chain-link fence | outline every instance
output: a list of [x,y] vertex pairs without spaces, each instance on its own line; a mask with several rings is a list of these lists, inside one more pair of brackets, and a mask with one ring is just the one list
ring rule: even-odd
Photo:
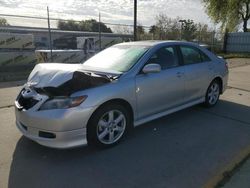
[[[52,32],[52,42],[53,48],[57,49],[58,47],[61,48],[62,46],[54,45],[54,40],[58,39],[65,40],[71,43],[69,39],[70,38],[78,36],[91,36],[100,37],[99,34],[104,37],[106,36],[121,37],[123,41],[128,41],[133,40],[133,25],[125,24],[121,24],[102,22],[92,19],[86,21],[80,20],[69,20],[57,18],[50,18],[50,25]],[[207,45],[212,50],[217,52],[218,51],[223,50],[224,38],[224,33],[216,31],[198,29],[194,31],[185,31],[180,24],[178,28],[176,28],[167,31],[159,29],[154,29],[155,25],[151,26],[152,27],[140,25],[137,26],[137,40],[184,40],[198,43]],[[48,48],[49,44],[48,33],[48,18],[44,17],[25,16],[19,15],[10,15],[0,14],[0,18],[6,18],[10,25],[6,25],[1,27],[0,32],[25,33],[34,33],[34,42],[36,48]],[[71,49],[74,47],[69,44],[69,48]],[[99,44],[96,46],[100,46]]]
[[[17,15],[8,15],[0,14],[0,18],[4,18],[8,22],[0,22],[0,81],[7,81],[19,79],[26,76],[35,65],[38,62],[48,62],[77,63],[82,62],[97,52],[114,44],[133,40],[133,26],[124,24],[103,23],[93,19],[83,21],[77,20],[70,20],[54,18],[49,19],[45,17],[40,17]],[[50,31],[48,28],[48,23],[50,24]]]
[[163,33],[165,32],[159,33],[161,32],[155,33],[149,32],[139,33],[138,36],[138,40],[180,40],[197,43],[198,44],[203,46],[215,53],[219,53],[223,52],[224,46],[224,38],[225,34],[220,32],[211,31],[207,32],[203,33],[205,32],[196,31],[196,32],[184,37],[181,30],[179,30],[172,33],[173,32],[167,33],[169,32]]
[[[50,61],[66,63],[77,63],[82,62],[94,54],[101,50],[117,43],[131,41],[134,39],[133,34],[133,25],[125,24],[108,23],[93,19],[85,20],[71,20],[55,18],[50,18],[49,23],[47,17],[40,17],[17,15],[8,15],[0,14],[0,18],[5,18],[7,23],[0,25],[0,81],[8,80],[12,80],[18,75],[20,71],[25,72],[25,76],[32,69],[37,62],[46,62]],[[214,52],[220,52],[223,50],[224,40],[224,34],[222,33],[212,31],[197,29],[194,31],[185,30],[180,24],[177,28],[165,30],[159,29],[156,25],[152,26],[145,26],[138,24],[137,29],[137,40],[182,40],[195,42],[209,49]],[[14,70],[19,70],[17,75]],[[48,28],[48,23],[50,24],[50,31]],[[17,78],[20,79],[22,74]]]

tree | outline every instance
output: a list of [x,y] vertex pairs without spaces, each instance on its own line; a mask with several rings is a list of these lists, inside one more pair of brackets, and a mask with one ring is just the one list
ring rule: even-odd
[[[60,20],[57,25],[58,29],[64,30],[81,31],[98,32],[99,32],[99,22],[93,19],[90,19],[90,20],[76,21],[72,20],[64,21]],[[103,23],[101,21],[100,25],[100,28],[101,32],[112,33],[112,30]]]
[[170,18],[166,15],[165,14],[161,14],[155,17],[155,25],[150,26],[149,30],[148,37],[149,38],[157,40],[178,40],[183,39],[188,41],[192,41],[203,42],[207,44],[211,44],[212,38],[215,34],[214,31],[205,24],[198,23],[194,23],[194,21],[189,19],[183,19],[179,17],[174,18]]
[[189,20],[181,20],[181,38],[189,41],[194,40],[196,38],[197,24],[194,24],[193,20],[187,19]]
[[144,27],[142,25],[138,25],[137,28],[137,34],[138,40],[140,40],[144,39],[145,31]]
[[172,19],[167,16],[168,15],[162,14],[158,14],[160,15],[157,15],[155,19],[156,19],[156,23],[154,27],[150,28],[155,32],[154,35],[154,36],[161,40],[163,40],[168,39],[169,33],[171,29]]
[[160,29],[155,25],[151,25],[153,26],[150,26],[149,30],[149,34],[151,34],[151,38],[154,39],[159,39],[159,37]]
[[156,25],[153,27],[151,27],[151,31],[155,31],[154,36],[161,40],[176,40],[180,38],[180,36],[181,26],[179,22],[180,18],[178,17],[174,18],[170,18],[166,15],[165,14],[161,14],[157,16],[156,17]]
[[247,27],[248,21],[250,18],[250,0],[203,0],[204,3],[208,14],[212,19],[216,23],[222,23],[222,28],[224,31],[227,27],[230,31],[235,31],[238,25],[243,22],[243,31],[246,32],[248,31]]
[[0,18],[0,26],[9,26],[9,25],[6,19],[4,18]]
[[144,34],[145,32],[145,30],[143,26],[139,25],[137,27],[137,33],[140,34]]
[[197,24],[196,38],[198,42],[202,42],[207,44],[211,43],[212,39],[210,38],[215,34],[215,30],[214,32],[211,28],[209,28],[207,24],[202,24],[201,23]]
[[132,27],[131,27],[124,25],[115,25],[112,29],[114,33],[125,34],[130,34],[134,31],[132,31]]
[[153,26],[150,26],[149,33],[154,34],[160,29],[155,25],[151,25]]

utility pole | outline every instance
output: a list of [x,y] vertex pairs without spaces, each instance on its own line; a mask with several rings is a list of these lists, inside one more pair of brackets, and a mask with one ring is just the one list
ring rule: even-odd
[[101,15],[99,11],[99,51],[101,51],[101,43],[102,45],[101,40]]
[[47,5],[47,9],[48,21],[48,27],[49,37],[49,41],[50,55],[51,59],[50,57],[50,61],[53,61],[52,51],[52,47],[51,32],[50,23],[49,12],[49,8]]
[[134,41],[138,40],[137,39],[137,0],[134,0]]

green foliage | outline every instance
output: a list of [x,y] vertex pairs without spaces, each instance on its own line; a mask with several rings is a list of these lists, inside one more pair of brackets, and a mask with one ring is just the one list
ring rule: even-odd
[[250,18],[250,0],[203,0],[204,3],[208,14],[212,19],[215,23],[221,23],[222,25],[221,29],[225,30],[226,28],[230,31],[236,31],[239,24],[243,22],[243,31],[247,33],[247,23]]
[[9,25],[6,19],[4,18],[0,18],[0,26],[9,26]]
[[144,26],[138,25],[137,28],[137,33],[140,34],[144,34],[145,32],[144,28],[142,27]]
[[180,38],[180,26],[179,19],[181,18],[169,18],[167,15],[163,14],[158,14],[160,15],[156,16],[156,24],[150,28],[150,32],[153,33],[155,39],[156,38],[162,40],[166,39],[171,40],[175,40],[179,38]]
[[143,37],[145,34],[145,28],[144,30],[143,26],[139,25],[137,27],[137,40],[143,40],[144,38]]
[[[57,25],[58,29],[64,30],[79,31],[97,32],[99,32],[99,22],[93,19],[89,19],[91,20],[84,20],[79,22],[73,21],[75,20],[63,21],[59,21]],[[103,23],[101,21],[100,26],[100,28],[101,32],[112,33],[112,30]]]
[[189,20],[180,20],[181,24],[181,38],[185,40],[194,40],[196,37],[196,32],[198,29],[198,28],[197,24],[194,24],[193,20],[187,19]]
[[152,34],[156,33],[159,29],[156,25],[152,25],[149,30],[149,33],[153,33]]

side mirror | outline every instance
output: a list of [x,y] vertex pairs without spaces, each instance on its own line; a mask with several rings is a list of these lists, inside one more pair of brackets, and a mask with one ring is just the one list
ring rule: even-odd
[[158,64],[148,64],[144,66],[142,70],[142,72],[146,74],[151,73],[157,73],[161,71],[161,66]]

